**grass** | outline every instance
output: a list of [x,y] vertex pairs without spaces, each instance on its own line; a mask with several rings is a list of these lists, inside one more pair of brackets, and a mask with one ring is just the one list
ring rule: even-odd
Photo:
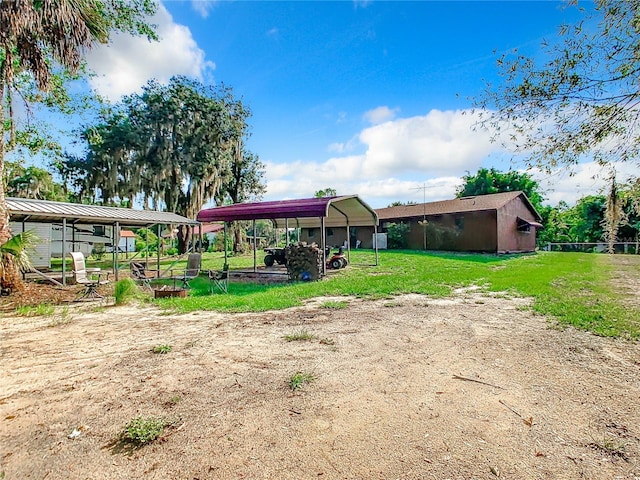
[[321,304],[321,307],[327,309],[335,309],[333,310],[343,309],[347,308],[349,302],[345,301],[326,301]]
[[117,305],[123,305],[129,303],[137,295],[138,289],[136,284],[134,280],[130,278],[125,278],[118,281],[115,285],[114,291],[115,303]]
[[284,336],[285,341],[289,342],[298,341],[308,341],[317,337],[315,335],[305,330],[301,330]]
[[[368,299],[392,299],[395,295],[412,293],[438,297],[449,296],[455,288],[478,286],[485,291],[504,293],[506,297],[521,296],[533,298],[533,308],[536,312],[555,317],[562,326],[570,325],[599,335],[640,339],[640,309],[624,305],[624,295],[612,285],[611,280],[614,267],[610,256],[583,253],[541,252],[529,255],[495,255],[439,253],[415,251],[383,251],[379,253],[380,263],[377,267],[365,266],[374,264],[374,253],[366,250],[351,251],[351,263],[349,268],[341,270],[339,275],[330,275],[322,281],[265,285],[231,282],[229,286],[229,294],[209,295],[207,278],[195,279],[188,298],[170,298],[157,301],[162,307],[182,313],[206,310],[229,312],[252,312],[282,309],[301,305],[310,298],[345,296]],[[203,268],[221,269],[223,260],[221,254],[204,254]],[[230,269],[252,266],[253,256],[229,257]],[[327,302],[322,305],[326,308],[342,308],[342,302]]]
[[306,372],[297,372],[289,378],[288,385],[293,390],[297,390],[303,387],[305,384],[313,382],[315,378],[313,374]]
[[41,303],[35,306],[31,305],[25,305],[16,307],[16,314],[20,316],[28,317],[45,316],[50,316],[54,314],[55,310],[55,306],[50,304],[45,303]]

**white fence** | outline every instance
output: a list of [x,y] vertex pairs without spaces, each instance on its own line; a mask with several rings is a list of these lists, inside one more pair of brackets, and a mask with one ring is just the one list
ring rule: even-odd
[[[562,243],[549,243],[542,249],[546,251],[582,252],[608,253],[609,244],[605,242],[564,242]],[[617,242],[613,244],[614,248],[614,253],[627,254],[636,254],[640,253],[640,242],[636,241],[637,242]]]

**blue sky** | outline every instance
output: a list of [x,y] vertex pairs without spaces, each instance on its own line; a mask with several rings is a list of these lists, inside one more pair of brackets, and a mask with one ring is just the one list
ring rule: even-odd
[[[510,155],[489,142],[488,132],[474,132],[470,98],[480,94],[486,81],[497,82],[496,57],[517,48],[523,54],[539,56],[541,41],[555,39],[560,25],[578,19],[577,9],[563,9],[563,3],[554,1],[516,1],[382,2],[376,1],[220,2],[164,0],[155,18],[162,41],[152,44],[142,39],[119,36],[110,47],[98,47],[90,53],[89,64],[99,75],[90,82],[101,93],[116,102],[121,95],[137,91],[150,77],[166,82],[173,74],[191,75],[207,83],[225,83],[252,109],[252,134],[247,147],[266,163],[267,200],[308,197],[321,188],[335,188],[339,194],[358,194],[375,209],[393,202],[451,199],[464,174],[485,166],[508,170]],[[572,175],[559,171],[550,176],[536,173],[551,204],[564,200],[573,203],[578,197],[597,191],[601,183],[591,177],[599,172],[594,164],[584,163]]]

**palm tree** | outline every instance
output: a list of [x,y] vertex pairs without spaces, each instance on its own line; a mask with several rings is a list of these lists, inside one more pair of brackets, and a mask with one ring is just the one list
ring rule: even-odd
[[[84,51],[97,41],[104,42],[108,39],[109,20],[101,13],[97,0],[17,0],[0,2],[0,126],[4,126],[0,132],[0,176],[4,177],[4,158],[7,145],[4,128],[5,122],[5,107],[9,113],[9,122],[11,126],[9,145],[14,141],[14,131],[12,113],[11,96],[17,76],[23,73],[31,74],[38,88],[43,91],[50,90],[52,73],[49,60],[53,59],[69,71],[74,72],[81,66]],[[6,204],[4,182],[0,182],[0,244],[6,244],[11,237],[9,222],[9,214]],[[0,271],[0,283],[19,286],[20,279],[16,268],[12,268],[11,264],[15,259],[14,255],[3,256],[3,267]]]
[[[13,0],[0,2],[0,178],[4,178],[4,164],[5,152],[15,140],[12,113],[12,95],[16,87],[16,77],[25,74],[30,74],[39,90],[47,92],[52,86],[53,67],[58,66],[74,74],[82,65],[84,55],[96,42],[107,43],[111,31],[116,30],[145,35],[151,39],[156,38],[153,28],[146,24],[147,16],[155,12],[155,5],[145,0]],[[8,241],[11,236],[8,210],[6,204],[4,183],[0,180],[0,245]],[[5,108],[8,113],[10,128],[8,144],[5,137]],[[0,274],[5,276],[16,270],[4,268]],[[19,278],[10,280],[19,282]]]
[[10,291],[18,286],[16,279],[20,280],[20,271],[28,271],[33,267],[27,252],[36,245],[38,240],[32,232],[26,231],[12,237],[6,242],[0,245],[0,289],[2,293]]

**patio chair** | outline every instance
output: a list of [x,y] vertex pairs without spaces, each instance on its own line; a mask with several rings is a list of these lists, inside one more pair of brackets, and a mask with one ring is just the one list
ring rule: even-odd
[[217,287],[221,292],[228,293],[228,286],[229,272],[226,270],[221,271],[213,270],[208,270],[208,275],[210,282],[209,291],[211,295]]
[[155,271],[151,271],[147,270],[144,264],[136,262],[131,262],[130,265],[131,276],[136,282],[139,286],[146,287],[152,290],[151,284],[151,280],[157,278]]
[[75,301],[99,299],[104,297],[98,293],[98,287],[109,283],[108,276],[109,273],[103,271],[99,268],[93,268],[87,269],[83,252],[70,252],[73,262],[73,272],[76,284],[83,285],[84,288],[79,293]]
[[171,275],[171,278],[175,280],[181,280],[183,289],[189,288],[188,282],[199,276],[200,271],[202,258],[200,253],[193,253],[188,256],[186,269],[179,275]]

